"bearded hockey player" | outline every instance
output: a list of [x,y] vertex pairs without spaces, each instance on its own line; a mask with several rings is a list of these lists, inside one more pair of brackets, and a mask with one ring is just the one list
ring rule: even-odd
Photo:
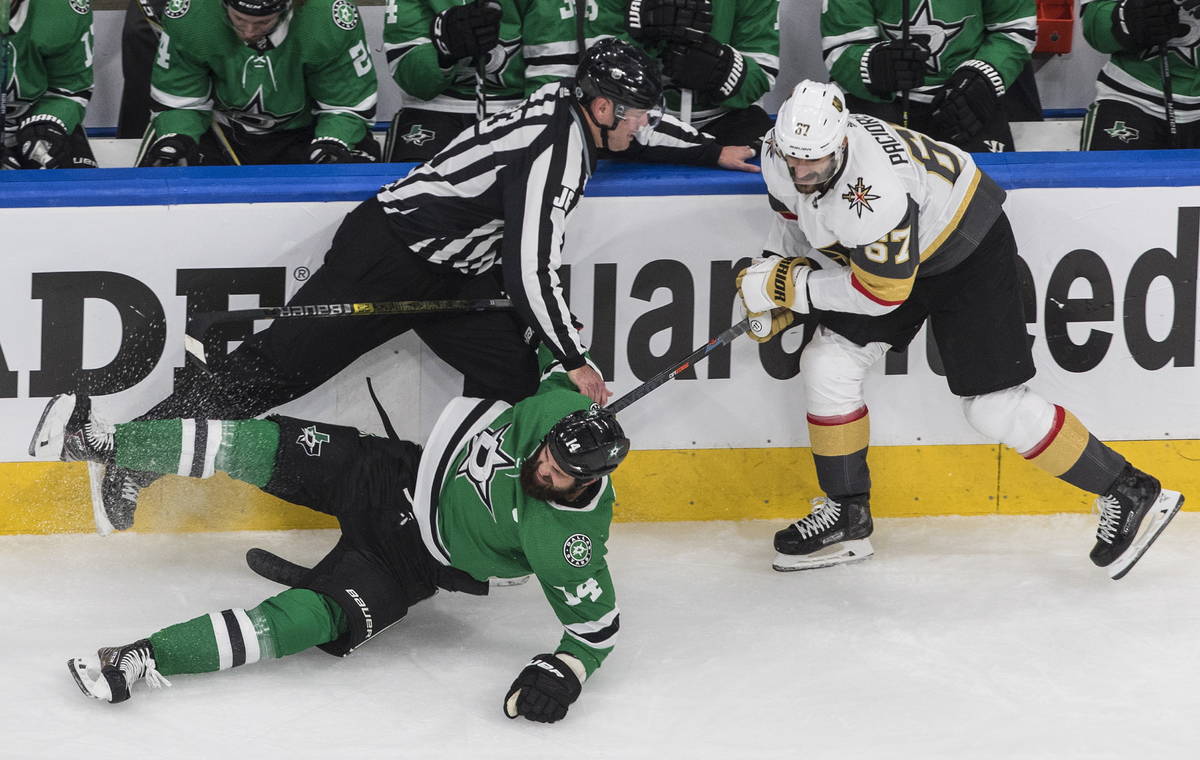
[[865,373],[890,348],[904,349],[928,319],[952,393],[960,397],[965,418],[980,434],[1008,445],[1038,467],[1072,485],[1099,495],[1100,522],[1090,559],[1116,579],[1127,573],[1181,507],[1183,495],[1167,489],[1094,437],[1070,411],[1045,400],[1025,384],[1035,373],[1017,279],[1017,245],[1001,205],[1005,192],[960,149],[866,115],[850,114],[836,85],[802,81],[782,105],[765,152],[763,174],[776,215],[762,258],[739,274],[739,291],[747,312],[773,314],[758,339],[769,339],[802,313],[817,327],[800,358],[812,451],[823,497],[814,500],[812,513],[775,534],[776,570],[798,570],[866,559],[873,554],[868,463],[869,417],[862,390]]
[[[1197,59],[1200,42],[1200,0],[1082,0],[1081,17],[1084,39],[1099,52],[1111,54],[1096,78],[1096,99],[1088,109],[1081,135],[1081,150],[1106,150],[1185,148],[1200,147],[1200,115],[1194,105],[1200,97],[1200,64]],[[1166,108],[1168,99],[1172,102],[1176,133],[1172,136]],[[1162,56],[1167,57],[1164,70]]]
[[94,41],[90,0],[12,0],[7,21],[0,17],[0,102],[3,106],[3,118],[0,124],[0,169],[95,168],[96,163],[82,125],[92,93]]
[[1029,62],[1036,40],[1036,0],[877,0],[873,2],[827,2],[822,5],[821,30],[824,60],[832,79],[846,92],[851,110],[913,128],[972,152],[998,152],[1015,150],[1009,121],[1042,120],[1041,107]]
[[279,497],[337,517],[343,534],[331,552],[310,571],[257,548],[246,558],[259,573],[292,587],[252,608],[217,611],[163,629],[127,645],[99,649],[98,662],[71,658],[69,669],[85,695],[109,702],[127,701],[137,680],[161,686],[167,676],[223,670],[316,647],[343,657],[406,616],[408,609],[442,589],[486,595],[490,579],[517,579],[534,574],[564,630],[555,650],[533,656],[503,697],[507,717],[550,723],[561,719],[613,647],[620,621],[605,556],[615,494],[609,477],[626,456],[630,445],[615,417],[576,391],[561,366],[542,350],[543,379],[537,394],[517,404],[461,397],[451,402],[441,414],[424,449],[412,442],[366,436],[355,429],[283,417],[244,421],[182,420],[130,422],[106,429],[91,413],[87,397],[59,396],[50,402],[34,437],[67,458],[118,463],[131,469],[207,477],[219,469]]
[[376,77],[357,8],[348,0],[169,0],[159,17],[162,32],[151,78],[155,113],[145,135],[138,159],[138,166],[362,162],[376,160],[381,152],[369,129],[374,119],[377,95]]

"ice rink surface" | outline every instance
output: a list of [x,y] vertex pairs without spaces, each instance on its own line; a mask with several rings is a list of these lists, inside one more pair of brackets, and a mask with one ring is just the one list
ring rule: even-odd
[[562,723],[544,726],[501,716],[501,699],[529,656],[554,649],[561,631],[536,584],[494,590],[489,599],[443,593],[415,608],[406,620],[342,661],[314,651],[221,673],[172,677],[173,688],[152,691],[138,683],[128,704],[110,705],[83,698],[64,665],[68,657],[135,640],[171,623],[232,606],[250,607],[280,589],[243,566],[245,549],[261,545],[295,561],[316,561],[335,540],[333,531],[156,535],[0,537],[0,643],[5,669],[0,708],[0,758],[379,758],[814,758],[1048,758],[1200,758],[1200,572],[1192,552],[1200,542],[1200,514],[1182,513],[1127,578],[1115,583],[1087,561],[1096,523],[1092,516],[926,518],[876,520],[875,558],[860,564],[785,575],[770,570],[770,536],[781,525],[767,522],[616,524],[609,555],[623,616],[617,647]]

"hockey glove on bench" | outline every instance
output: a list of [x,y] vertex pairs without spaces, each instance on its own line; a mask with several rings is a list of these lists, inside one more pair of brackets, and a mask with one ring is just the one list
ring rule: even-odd
[[978,67],[968,63],[957,68],[937,93],[932,101],[930,118],[938,131],[938,139],[945,139],[960,146],[979,133],[994,119],[1000,108],[999,98],[1003,91],[1003,84],[998,73],[988,64],[977,62],[983,65]]
[[531,721],[547,723],[555,722],[565,717],[568,708],[579,696],[585,671],[583,664],[570,654],[560,652],[552,654],[539,654],[532,658],[510,687],[504,702],[504,713],[511,719],[522,716]]
[[67,156],[68,134],[65,124],[58,118],[49,114],[36,114],[25,119],[16,134],[17,159],[21,168],[30,169],[50,169],[60,167]]
[[502,10],[500,4],[492,0],[485,2],[473,2],[466,5],[450,7],[435,16],[431,26],[431,38],[436,48],[439,66],[444,69],[452,67],[455,62],[467,58],[476,58],[488,52],[499,43],[499,33]]
[[1188,33],[1189,27],[1179,21],[1180,5],[1186,10],[1193,11],[1200,4],[1200,0],[1186,0],[1178,5],[1172,0],[1122,0],[1113,8],[1112,31],[1118,43],[1127,50],[1138,51],[1146,49]]
[[183,134],[171,133],[160,137],[149,147],[138,165],[142,167],[165,167],[199,165],[202,160],[197,142],[192,137]]
[[929,57],[929,52],[917,43],[894,40],[884,43],[878,43],[869,48],[861,63],[864,83],[868,91],[877,96],[886,97],[896,92],[911,90],[923,85],[925,80],[926,62]]
[[731,46],[720,43],[709,34],[690,29],[684,29],[682,40],[670,43],[663,54],[663,71],[677,86],[702,92],[717,100],[729,99],[738,91],[746,77],[747,71],[742,54]]
[[651,43],[663,40],[682,41],[686,28],[702,32],[710,32],[713,19],[709,0],[630,0],[626,15],[626,27],[633,38],[644,43]]

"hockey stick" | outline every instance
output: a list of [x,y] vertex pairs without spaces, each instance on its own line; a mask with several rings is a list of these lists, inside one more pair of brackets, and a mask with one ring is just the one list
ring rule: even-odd
[[7,159],[7,149],[4,135],[7,124],[8,98],[7,94],[9,75],[9,34],[10,0],[0,0],[0,168],[3,168]]
[[[910,10],[910,0],[902,0],[902,7],[901,32],[901,41],[906,48],[910,40],[910,22],[909,18]],[[905,89],[902,93],[902,98],[901,102],[902,108],[902,126],[906,128],[909,126],[909,90]]]
[[480,56],[475,59],[475,88],[476,110],[477,121],[483,121],[487,116],[487,104],[485,88],[485,62],[484,57]]
[[746,318],[727,329],[711,339],[679,362],[660,372],[608,405],[606,409],[613,413],[619,412],[660,386],[666,383],[691,366],[707,357],[715,349],[727,345],[750,329],[750,319]]
[[1162,83],[1163,100],[1169,135],[1168,140],[1168,147],[1177,148],[1177,126],[1170,67],[1168,59],[1169,49],[1165,43],[1159,56],[1159,64]]
[[318,318],[438,313],[512,309],[511,299],[493,299],[363,302],[301,305],[207,312],[196,314],[189,320],[185,336],[185,348],[188,355],[203,366],[207,364],[203,342],[204,336],[213,325],[223,323],[269,319]]

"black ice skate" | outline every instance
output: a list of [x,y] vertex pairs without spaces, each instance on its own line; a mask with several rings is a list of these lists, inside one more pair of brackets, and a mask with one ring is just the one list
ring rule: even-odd
[[125,646],[100,648],[97,653],[101,671],[97,674],[88,667],[84,658],[73,658],[68,661],[68,667],[81,691],[87,696],[112,703],[124,702],[130,698],[130,687],[143,677],[152,688],[170,686],[170,682],[157,671],[152,644],[147,638]]
[[1127,464],[1111,491],[1095,500],[1100,513],[1096,544],[1089,555],[1094,564],[1107,569],[1112,579],[1116,580],[1125,576],[1158,537],[1179,510],[1184,500],[1182,493],[1162,489],[1157,479]]
[[868,538],[874,529],[867,497],[847,499],[840,503],[824,497],[812,499],[813,508],[809,515],[775,534],[774,545],[777,552],[773,565],[775,570],[784,572],[819,568],[865,560],[873,556],[873,549]]
[[111,428],[98,421],[92,413],[90,397],[82,394],[59,394],[49,400],[36,427],[28,449],[29,456],[40,457],[53,456],[63,461],[85,461],[107,465],[114,460],[114,436]]
[[105,536],[114,530],[123,531],[132,527],[136,508],[141,491],[159,478],[160,474],[133,470],[113,464],[107,467],[98,480],[93,477],[92,486],[93,509],[97,532]]

